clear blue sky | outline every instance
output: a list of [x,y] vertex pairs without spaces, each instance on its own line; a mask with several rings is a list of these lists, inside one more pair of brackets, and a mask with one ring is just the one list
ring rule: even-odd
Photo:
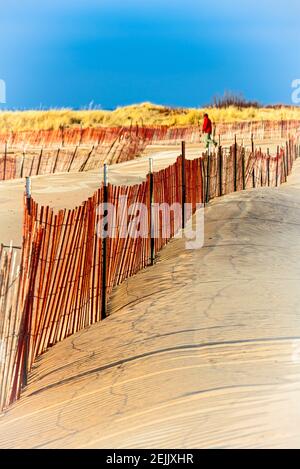
[[282,102],[291,103],[291,81],[300,77],[299,47],[300,43],[300,1],[296,0],[108,0],[0,0],[0,78],[5,80],[7,88],[7,107],[13,108],[50,107],[70,106],[76,108],[86,106],[92,101],[104,108],[144,101],[180,106],[197,106],[209,102],[215,94],[230,90],[243,92],[246,97],[268,103]]

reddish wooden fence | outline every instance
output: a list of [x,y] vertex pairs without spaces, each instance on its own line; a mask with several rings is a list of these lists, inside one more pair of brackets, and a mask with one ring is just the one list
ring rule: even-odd
[[[25,131],[15,132],[9,132],[0,134],[0,144],[5,145],[6,142],[9,147],[18,147],[22,148],[25,146],[45,147],[58,146],[62,147],[67,146],[79,146],[83,145],[90,146],[108,145],[116,141],[120,141],[136,137],[147,142],[160,143],[174,143],[184,140],[189,143],[200,142],[200,137],[199,126],[195,125],[178,127],[162,126],[136,126],[124,127],[78,128],[62,128],[58,130]],[[252,134],[255,139],[287,139],[293,134],[300,131],[300,120],[288,120],[274,121],[262,120],[260,121],[245,121],[229,123],[218,123],[215,127],[216,135],[220,135],[224,139],[232,140],[236,134],[239,138],[245,138],[250,139]]]
[[19,396],[24,379],[20,374],[21,369],[19,365],[21,361],[19,355],[20,345],[24,338],[22,333],[23,329],[25,292],[27,288],[25,279],[21,278],[22,274],[16,264],[18,252],[11,247],[6,249],[2,244],[0,247],[0,410],[5,408]]
[[[143,127],[133,127],[82,129],[63,129],[55,131],[42,131],[13,133],[0,135],[0,145],[2,142],[2,151],[0,148],[0,180],[4,180],[60,172],[78,172],[98,169],[105,163],[112,164],[130,160],[142,153],[148,144],[162,144],[175,143],[184,140],[190,143],[201,141],[201,135],[199,126],[180,127]],[[235,135],[240,138],[251,139],[288,139],[290,134],[300,130],[300,121],[262,121],[260,122],[242,122],[227,124],[217,124],[216,131],[222,141],[228,139],[232,141]]]
[[[0,384],[1,409],[17,399],[36,358],[54,344],[82,329],[103,319],[107,313],[106,307],[114,287],[153,262],[153,258],[184,224],[186,220],[171,214],[168,232],[164,231],[164,215],[161,210],[153,211],[154,204],[180,204],[184,202],[192,204],[192,213],[197,209],[197,203],[207,202],[215,197],[248,188],[267,186],[274,187],[285,181],[292,168],[293,162],[299,155],[299,145],[291,139],[284,148],[278,149],[276,157],[264,154],[259,150],[248,151],[236,144],[232,145],[229,154],[219,147],[218,151],[210,156],[206,154],[194,160],[185,160],[184,147],[181,155],[173,165],[149,175],[143,183],[131,186],[102,185],[86,202],[72,210],[60,210],[57,214],[47,206],[40,206],[32,199],[24,199],[24,215],[23,244],[20,273],[15,275],[12,249],[0,251],[0,291],[1,295],[0,312],[1,368]],[[144,230],[137,236],[131,236],[131,230],[137,229],[135,214],[145,207],[146,211]],[[106,238],[101,235],[105,226],[102,217],[106,214],[112,230]],[[109,207],[115,210],[109,213]]]
[[19,150],[11,148],[7,143],[3,146],[2,156],[0,153],[0,180],[5,180],[37,175],[48,174],[59,172],[79,172],[98,169],[105,163],[113,164],[131,160],[142,152],[146,145],[146,141],[133,134],[130,138],[116,139],[112,141],[107,141],[94,144],[88,148],[81,146],[77,146],[73,147],[67,146],[56,148],[49,147],[25,148]]

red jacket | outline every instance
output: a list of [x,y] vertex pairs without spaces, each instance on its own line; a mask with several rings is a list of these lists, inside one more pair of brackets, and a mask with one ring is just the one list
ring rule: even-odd
[[211,120],[207,117],[204,117],[203,127],[202,129],[204,133],[211,134],[212,132],[212,124]]

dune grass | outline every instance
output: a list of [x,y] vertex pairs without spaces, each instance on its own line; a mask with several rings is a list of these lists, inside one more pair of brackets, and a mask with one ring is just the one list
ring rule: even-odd
[[137,125],[155,125],[184,126],[196,124],[203,118],[204,112],[208,112],[214,122],[228,122],[258,120],[262,120],[300,119],[300,107],[259,108],[251,107],[240,109],[234,106],[226,108],[174,108],[148,103],[142,103],[142,104],[120,107],[112,111],[100,110],[84,110],[76,111],[69,109],[56,109],[44,111],[37,110],[27,111],[4,111],[0,112],[0,132],[12,131],[48,129],[57,129],[61,126],[68,127],[88,127]]

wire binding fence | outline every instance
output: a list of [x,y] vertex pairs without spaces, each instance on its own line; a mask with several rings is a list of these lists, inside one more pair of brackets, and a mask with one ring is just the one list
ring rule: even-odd
[[11,146],[12,144],[5,143],[0,156],[0,180],[7,180],[32,176],[50,174],[60,172],[79,172],[97,170],[105,163],[113,164],[130,160],[139,155],[145,149],[146,141],[135,135],[122,138],[117,137],[112,141],[108,139],[102,142],[98,140],[87,148],[83,146],[60,146],[56,148],[49,146],[36,147],[36,148],[25,146],[21,149],[17,149]]
[[[199,142],[200,138],[199,125],[195,125],[176,127],[172,127],[164,125],[158,126],[146,126],[132,125],[128,127],[73,128],[62,127],[56,130],[23,131],[15,132],[12,131],[0,134],[0,144],[23,149],[23,147],[49,147],[80,146],[85,145],[89,146],[108,145],[116,141],[122,141],[131,139],[135,137],[150,142],[163,144],[164,143],[172,143],[184,140],[188,143],[192,143]],[[232,140],[235,135],[240,138],[245,138],[250,139],[252,135],[256,140],[263,139],[288,139],[292,135],[300,131],[300,120],[285,120],[275,121],[261,120],[259,121],[245,121],[229,123],[217,123],[215,126],[216,135],[220,135],[222,139]]]
[[[206,203],[213,198],[236,191],[257,187],[276,187],[286,180],[291,171],[294,160],[300,155],[298,141],[290,139],[284,148],[278,148],[276,156],[265,154],[259,149],[247,150],[235,142],[227,153],[220,147],[212,155],[206,154],[192,160],[186,159],[184,148],[174,164],[157,172],[150,173],[142,183],[130,186],[103,185],[82,205],[71,210],[64,209],[56,213],[49,206],[40,206],[32,198],[24,197],[23,247],[20,268],[17,272],[14,249],[0,249],[0,338],[1,342],[0,409],[2,410],[19,397],[35,359],[53,345],[76,332],[105,318],[108,312],[107,305],[113,288],[140,270],[153,263],[153,259],[166,244],[185,224],[187,214],[183,211],[178,218],[175,214],[151,209],[156,205],[165,204],[170,207],[174,204],[190,203],[192,207],[191,214],[195,212],[198,203]],[[139,236],[131,236],[131,229],[136,229],[131,214],[143,208],[147,208],[146,225]],[[113,235],[101,236],[104,224],[103,218],[104,214],[110,219]],[[104,212],[98,209],[104,203]],[[109,215],[109,206],[115,207]],[[170,219],[166,226],[166,215]]]
[[[2,143],[2,152],[0,149],[0,180],[4,180],[62,172],[77,172],[93,170],[97,170],[105,163],[112,164],[130,160],[141,154],[148,144],[171,144],[178,143],[183,140],[189,143],[198,143],[202,140],[200,126],[178,127],[161,126],[157,127],[141,127],[137,126],[128,127],[75,129],[63,128],[53,131],[48,130],[36,131],[13,132],[0,135],[0,146]],[[220,139],[232,141],[235,135],[241,139],[269,139],[273,140],[288,139],[290,135],[300,131],[300,121],[274,121],[244,122],[217,124],[214,129]]]

